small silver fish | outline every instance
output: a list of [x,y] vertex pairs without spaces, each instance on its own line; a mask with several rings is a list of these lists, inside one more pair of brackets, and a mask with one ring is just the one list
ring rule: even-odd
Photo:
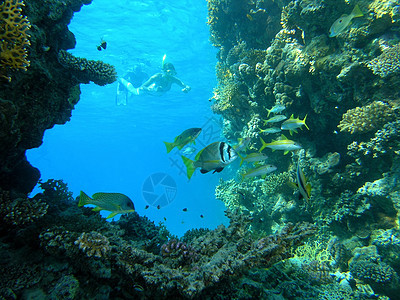
[[267,109],[268,112],[267,117],[269,117],[270,113],[275,113],[273,114],[279,113],[286,109],[287,108],[283,105],[281,104],[277,104],[275,105],[270,109],[269,110]]
[[189,146],[185,147],[182,151],[182,154],[187,155],[187,156],[190,155],[196,151],[196,148],[195,148],[191,146]]
[[330,28],[329,33],[329,37],[334,37],[343,32],[350,24],[353,18],[360,17],[364,16],[358,5],[355,5],[355,6],[352,12],[348,15],[344,14],[334,22]]
[[269,164],[267,165],[263,165],[249,170],[244,174],[242,174],[242,178],[246,178],[258,176],[263,176],[272,172],[276,170],[277,168],[276,166]]
[[305,126],[309,131],[309,128],[305,122],[306,120],[307,115],[305,116],[303,120],[302,120],[299,118],[294,118],[293,113],[290,118],[282,123],[281,125],[281,129],[284,130],[289,130],[289,131],[292,136],[293,132],[297,133],[297,129],[303,127],[301,126]]
[[302,146],[296,142],[288,139],[287,139],[283,134],[279,140],[272,140],[272,142],[270,143],[266,143],[261,137],[262,146],[259,151],[260,152],[266,147],[267,147],[273,150],[271,151],[279,150],[283,150],[285,155],[291,151],[298,150],[302,148]]
[[284,115],[277,115],[269,119],[265,120],[264,121],[264,125],[270,123],[276,123],[287,119],[288,118]]
[[260,133],[266,134],[270,134],[277,133],[283,131],[280,128],[276,127],[271,127],[269,128],[265,128],[267,129],[260,130]]
[[238,144],[233,147],[237,153],[238,152],[245,150],[248,146],[251,140],[251,137],[248,137],[244,138],[239,138],[238,140]]
[[247,157],[242,157],[239,155],[241,158],[240,167],[243,163],[244,162],[257,162],[262,161],[268,159],[268,156],[266,154],[262,153],[255,152],[257,153],[251,153],[246,156]]

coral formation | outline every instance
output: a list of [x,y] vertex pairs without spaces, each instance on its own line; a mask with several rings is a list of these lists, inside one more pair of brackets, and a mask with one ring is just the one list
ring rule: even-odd
[[[315,221],[320,229],[317,240],[321,241],[323,235],[335,235],[335,241],[325,250],[333,256],[327,265],[312,259],[303,264],[308,273],[299,277],[318,284],[329,282],[327,273],[338,271],[337,280],[320,288],[317,294],[305,296],[307,288],[295,288],[285,281],[287,295],[306,298],[363,297],[375,295],[392,295],[394,287],[370,286],[359,279],[356,286],[348,274],[348,262],[355,247],[374,244],[379,232],[398,229],[400,206],[400,188],[396,179],[400,171],[398,109],[399,105],[398,78],[400,11],[397,1],[335,1],[287,0],[250,2],[234,6],[234,1],[209,1],[209,20],[212,42],[219,50],[217,69],[218,85],[211,100],[214,111],[223,117],[223,133],[226,138],[252,137],[251,146],[253,151],[261,148],[259,135],[268,133],[269,126],[279,128],[281,124],[267,125],[261,122],[270,115],[270,109],[278,104],[285,107],[280,113],[287,118],[291,115],[306,115],[310,132],[300,131],[292,138],[305,149],[293,153],[291,157],[267,150],[268,162],[277,166],[280,173],[269,175],[264,182],[250,179],[240,183],[234,180],[222,181],[216,189],[216,197],[232,210],[252,215],[251,229],[257,231],[260,223],[266,233],[272,231],[275,227],[290,221]],[[248,10],[251,5],[265,6],[272,1],[280,12],[282,28],[275,31],[273,40],[260,46],[256,36],[233,37],[247,30],[246,23],[240,21],[241,12]],[[365,16],[355,19],[337,36],[329,37],[330,26],[344,14],[349,14],[357,3]],[[311,187],[311,198],[307,203],[297,199],[296,175],[298,163]],[[398,272],[394,238],[381,247],[387,257],[386,264]],[[279,138],[276,133],[270,133],[272,140]],[[251,283],[255,290],[262,292],[256,284]],[[290,267],[300,269],[301,264]],[[234,15],[237,22],[232,26]],[[300,285],[298,277],[295,282]]]
[[116,79],[116,73],[115,68],[111,65],[104,63],[100,61],[87,60],[86,58],[82,58],[76,57],[69,53],[61,49],[58,55],[58,59],[61,64],[67,69],[71,71],[72,76],[76,78],[77,82],[88,83],[92,80],[94,83],[102,86],[114,82]]
[[79,237],[73,244],[80,246],[78,247],[89,257],[93,256],[98,258],[106,256],[110,250],[109,240],[104,236],[97,232],[93,231],[89,233],[82,233]]
[[357,133],[363,133],[372,131],[376,130],[380,128],[385,124],[393,120],[395,116],[393,109],[390,105],[381,101],[375,101],[370,104],[363,107],[359,107],[352,109],[348,110],[343,116],[338,127],[341,131],[346,131],[352,134]]
[[28,48],[30,44],[30,36],[28,32],[30,29],[30,23],[27,17],[22,15],[22,9],[25,3],[21,0],[6,0],[0,4],[0,38],[1,42],[0,47],[0,78],[6,79],[11,82],[10,71],[14,71],[20,69],[26,71],[30,63],[28,59]]
[[389,76],[394,75],[400,72],[400,43],[394,46],[384,50],[382,54],[367,63],[368,68],[372,70],[374,74],[378,75],[383,78]]

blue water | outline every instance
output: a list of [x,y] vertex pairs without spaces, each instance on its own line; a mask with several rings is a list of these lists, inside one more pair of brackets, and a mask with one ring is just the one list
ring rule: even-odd
[[[223,212],[225,208],[222,202],[215,199],[214,191],[221,174],[201,174],[197,171],[189,182],[182,170],[183,165],[176,149],[168,155],[162,141],[173,141],[174,137],[187,128],[202,127],[203,131],[199,138],[200,145],[223,139],[219,131],[219,119],[211,113],[209,99],[216,84],[215,72],[216,50],[209,42],[206,1],[162,1],[94,0],[92,4],[84,7],[75,14],[69,28],[75,35],[77,42],[75,49],[69,51],[75,55],[114,64],[119,75],[123,75],[126,70],[139,62],[144,63],[149,73],[159,73],[163,55],[167,54],[167,61],[173,63],[181,80],[193,88],[189,93],[184,95],[176,85],[164,96],[132,96],[126,106],[115,106],[116,83],[102,87],[93,84],[81,85],[82,94],[69,122],[46,131],[42,147],[28,151],[27,156],[32,165],[40,169],[44,181],[50,178],[64,180],[76,198],[81,190],[90,195],[96,192],[118,192],[126,194],[132,199],[139,214],[147,216],[156,223],[163,222],[172,233],[179,235],[192,228],[203,227],[213,228],[227,221]],[[170,204],[159,209],[152,207],[145,209],[147,203],[142,194],[143,184],[150,175],[160,172],[169,175],[176,183],[176,196]],[[96,48],[102,38],[107,42],[107,49],[99,52]],[[153,193],[162,194],[164,190],[158,186]]]

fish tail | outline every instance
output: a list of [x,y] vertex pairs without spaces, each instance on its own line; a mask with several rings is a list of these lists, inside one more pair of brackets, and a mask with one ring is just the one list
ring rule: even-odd
[[260,136],[260,138],[262,145],[262,146],[259,150],[259,152],[263,152],[261,151],[267,146],[267,142],[266,144],[265,142]]
[[166,146],[167,152],[168,154],[175,146],[175,144],[174,143],[164,142],[165,146]]
[[86,205],[86,204],[90,204],[91,200],[92,200],[87,194],[82,191],[80,191],[79,201],[78,206],[79,207]]
[[307,114],[306,114],[302,122],[303,122],[303,123],[308,130],[309,130],[309,128],[305,122],[306,120]]
[[356,4],[351,14],[352,14],[354,19],[356,17],[360,17],[364,16],[363,12],[361,10],[358,5],[359,4]]
[[187,176],[189,180],[192,176],[196,168],[194,165],[194,162],[188,158],[184,156],[181,156],[184,163],[187,169]]
[[239,158],[241,159],[239,167],[240,165],[241,167],[244,161],[244,157],[242,156],[238,153]]
[[270,110],[267,109],[268,112],[267,117],[268,118],[270,114],[272,109]]

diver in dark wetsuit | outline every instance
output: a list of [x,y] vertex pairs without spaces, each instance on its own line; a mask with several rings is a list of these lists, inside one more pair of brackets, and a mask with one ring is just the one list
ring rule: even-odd
[[137,95],[137,90],[149,77],[149,75],[143,71],[141,65],[136,65],[130,70],[122,77],[118,79],[117,91],[116,102],[117,105],[126,105],[130,93]]
[[185,84],[179,79],[175,76],[177,73],[172,63],[165,63],[163,66],[163,73],[157,73],[151,77],[138,88],[136,95],[139,95],[144,93],[153,94],[159,94],[159,95],[163,94],[171,89],[172,84],[176,84],[182,87],[182,92],[186,93],[190,91],[191,87]]

